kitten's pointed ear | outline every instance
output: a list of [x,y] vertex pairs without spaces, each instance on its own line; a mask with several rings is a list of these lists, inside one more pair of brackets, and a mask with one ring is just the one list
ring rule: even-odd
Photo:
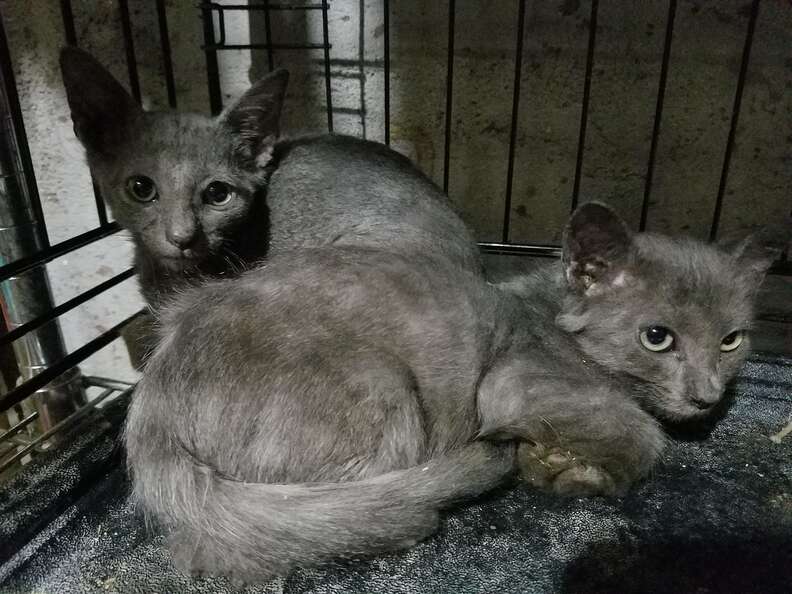
[[768,226],[731,245],[724,241],[724,247],[730,251],[737,262],[738,267],[750,278],[751,282],[760,283],[769,268],[784,252],[789,253],[792,248],[792,216],[774,225]]
[[590,202],[580,206],[573,214],[563,234],[563,263],[566,279],[573,289],[583,292],[587,292],[595,287],[603,288],[624,283],[632,246],[632,234],[622,219],[617,216],[608,206],[594,202]]
[[260,167],[270,160],[272,147],[278,134],[278,126],[289,76],[288,70],[277,69],[258,81],[233,105],[228,108],[220,117],[230,129],[236,140],[235,152],[240,159]]
[[96,59],[86,52],[74,47],[66,47],[61,50],[60,59],[61,71],[73,122],[75,134],[89,152],[103,154],[112,153],[114,148],[122,141],[135,121],[143,112],[131,96]]

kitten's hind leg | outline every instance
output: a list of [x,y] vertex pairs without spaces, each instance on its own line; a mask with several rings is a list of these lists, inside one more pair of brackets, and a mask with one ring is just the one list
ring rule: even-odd
[[[235,459],[240,468],[232,475],[256,482],[335,482],[361,479],[420,464],[426,457],[426,441],[422,412],[413,375],[401,361],[389,354],[348,343],[345,349],[315,341],[299,352],[285,351],[278,355],[289,358],[288,373],[273,371],[274,377],[256,388],[266,394],[276,393],[265,408],[266,413],[255,417],[255,435],[245,449],[245,457]],[[276,361],[269,366],[274,370],[281,361]]]
[[519,456],[522,472],[535,484],[561,494],[612,494],[625,491],[634,481],[645,476],[654,464],[664,444],[664,436],[656,421],[628,396],[611,387],[536,372],[519,359],[495,365],[483,380],[479,388],[478,403],[482,437],[518,439],[541,445],[543,449],[533,449],[527,444],[521,447]]

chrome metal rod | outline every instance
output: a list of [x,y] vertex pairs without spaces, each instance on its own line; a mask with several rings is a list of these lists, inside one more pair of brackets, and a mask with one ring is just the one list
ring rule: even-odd
[[0,465],[0,474],[33,450],[37,446],[83,417],[88,413],[95,410],[96,406],[110,395],[119,391],[112,389],[107,389],[94,399],[84,406],[69,416],[60,421],[19,451],[13,456]]
[[[0,21],[0,265],[8,264],[41,252],[50,247],[34,177],[18,98],[2,21]],[[17,276],[11,276],[0,283],[0,299],[6,329],[11,330],[51,310],[53,306],[47,274],[43,267],[37,267]],[[66,355],[63,338],[58,323],[54,321],[40,327],[13,344],[14,353],[22,382],[26,381]],[[45,431],[76,410],[85,400],[78,369],[74,368],[36,392],[33,399],[39,414],[38,420],[41,430]]]
[[85,387],[97,387],[113,389],[122,391],[134,386],[135,384],[131,382],[96,376],[84,376],[83,380]]
[[0,444],[10,439],[15,435],[21,431],[37,418],[38,418],[38,413],[39,412],[35,411],[20,421],[3,433],[0,437]]

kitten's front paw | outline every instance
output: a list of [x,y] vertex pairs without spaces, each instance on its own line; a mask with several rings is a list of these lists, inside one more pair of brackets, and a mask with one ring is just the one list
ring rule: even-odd
[[603,495],[611,496],[616,495],[618,491],[612,477],[602,468],[582,464],[578,464],[558,474],[553,482],[553,490],[558,494],[577,497]]
[[613,495],[617,492],[616,482],[604,469],[583,463],[573,453],[557,448],[545,448],[542,444],[522,443],[518,449],[518,465],[521,478],[528,483],[541,489],[565,496],[580,496]]

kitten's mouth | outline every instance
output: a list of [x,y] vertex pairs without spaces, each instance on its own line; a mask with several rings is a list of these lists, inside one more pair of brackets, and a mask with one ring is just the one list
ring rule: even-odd
[[659,394],[655,392],[654,397],[644,398],[643,404],[659,421],[673,423],[689,423],[706,422],[709,418],[717,417],[723,405],[722,400],[706,408],[701,408],[688,398],[678,399],[672,396]]
[[692,423],[707,422],[712,419],[716,419],[721,416],[724,405],[723,401],[718,401],[711,406],[703,408],[688,400],[675,403],[671,406],[667,405],[658,407],[658,416],[672,423]]
[[197,255],[191,254],[191,255],[169,256],[161,256],[160,263],[166,268],[173,270],[193,269],[201,259]]
[[698,407],[693,404],[686,404],[686,408],[685,413],[681,415],[681,420],[685,421],[686,420],[696,421],[704,419],[712,415],[713,407],[703,409]]

